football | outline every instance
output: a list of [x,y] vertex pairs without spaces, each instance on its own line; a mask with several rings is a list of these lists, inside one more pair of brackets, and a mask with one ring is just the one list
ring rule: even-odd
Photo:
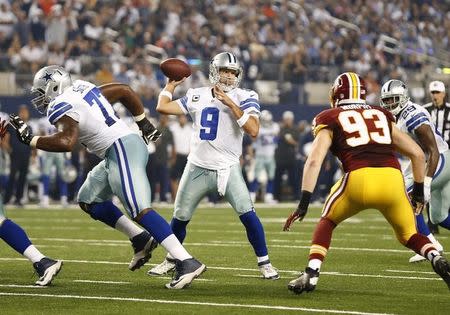
[[181,60],[176,58],[170,58],[165,60],[160,63],[160,67],[165,76],[172,80],[178,81],[185,77],[189,77],[191,74],[191,70],[188,64]]

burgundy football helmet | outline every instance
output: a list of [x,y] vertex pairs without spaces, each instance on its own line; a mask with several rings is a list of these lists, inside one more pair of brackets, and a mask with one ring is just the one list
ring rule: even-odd
[[363,103],[365,102],[367,92],[364,80],[357,74],[353,72],[346,72],[339,75],[336,79],[330,91],[330,99],[331,107],[335,107],[346,104]]

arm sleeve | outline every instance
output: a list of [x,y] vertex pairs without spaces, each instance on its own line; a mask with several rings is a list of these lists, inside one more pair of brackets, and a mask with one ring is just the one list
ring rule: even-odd
[[259,97],[257,93],[253,91],[250,91],[242,95],[243,100],[241,100],[239,104],[238,104],[241,110],[250,115],[255,115],[259,117],[260,116],[260,112]]
[[55,125],[58,120],[65,115],[67,115],[78,122],[80,122],[81,118],[81,114],[76,110],[76,106],[67,102],[62,101],[52,106],[49,110],[47,114],[49,121],[52,125]]

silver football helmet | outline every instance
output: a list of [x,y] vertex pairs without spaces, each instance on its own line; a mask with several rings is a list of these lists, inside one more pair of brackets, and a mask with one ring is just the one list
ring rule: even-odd
[[397,115],[407,103],[409,100],[408,91],[407,87],[405,83],[399,80],[389,80],[382,86],[381,90],[380,105],[384,108],[390,111],[393,115]]
[[[238,60],[234,54],[227,52],[223,52],[218,54],[211,60],[209,68],[209,79],[212,84],[217,86],[225,92],[228,92],[238,87],[242,79],[243,74],[243,70]],[[236,77],[231,83],[229,79],[220,78],[220,69],[228,69],[236,71]]]
[[44,114],[50,102],[63,92],[65,88],[72,85],[72,82],[70,74],[63,67],[54,65],[44,67],[37,72],[34,77],[33,81],[33,85],[30,92],[34,95],[31,101],[34,107],[42,114]]

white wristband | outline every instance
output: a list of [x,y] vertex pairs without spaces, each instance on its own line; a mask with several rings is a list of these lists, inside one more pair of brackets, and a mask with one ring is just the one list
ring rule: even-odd
[[424,181],[424,185],[429,186],[430,186],[432,181],[432,177],[426,176],[425,175]]
[[160,92],[159,97],[164,96],[168,97],[171,101],[173,96],[172,93],[166,90],[164,90]]
[[237,121],[238,125],[241,127],[243,127],[250,117],[251,116],[246,113],[244,113]]
[[145,112],[141,114],[136,116],[133,116],[134,121],[137,122],[143,120],[146,116],[145,117]]
[[36,148],[38,139],[41,137],[39,136],[33,136],[33,138],[31,140],[29,145],[33,148]]

